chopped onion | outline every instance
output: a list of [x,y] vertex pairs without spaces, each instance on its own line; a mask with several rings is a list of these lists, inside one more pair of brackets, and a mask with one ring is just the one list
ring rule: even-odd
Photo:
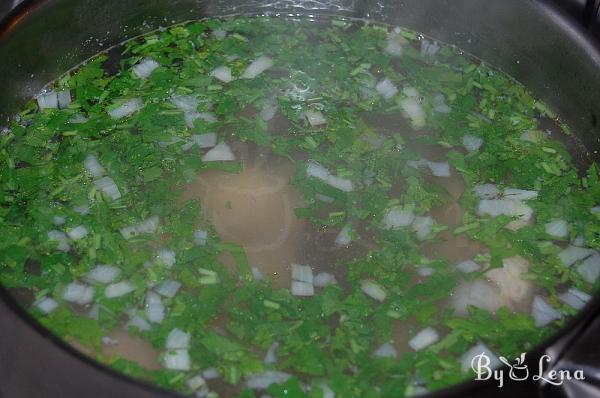
[[572,245],[582,247],[585,245],[585,239],[583,235],[579,235],[573,240]]
[[342,247],[346,247],[350,245],[352,241],[351,232],[351,226],[347,225],[341,229],[335,240],[335,245]]
[[588,294],[575,288],[571,288],[566,292],[562,293],[558,295],[559,300],[568,305],[576,309],[577,310],[581,310],[587,303],[592,297]]
[[226,66],[220,66],[211,71],[209,75],[225,83],[228,83],[234,80],[230,68]]
[[264,279],[264,275],[262,273],[259,268],[255,267],[251,267],[251,272],[255,281],[261,281]]
[[505,199],[485,199],[480,201],[477,212],[479,216],[488,215],[495,217],[502,215],[513,216],[519,216],[524,221],[529,221],[533,214],[533,209],[530,207],[517,200]]
[[313,284],[313,277],[312,268],[307,265],[291,264],[291,274],[292,279],[300,282],[304,282],[309,284]]
[[[446,104],[446,100],[444,95],[442,93],[438,93],[433,96],[431,101],[433,106],[433,110],[440,113],[450,113],[452,110],[452,108]],[[463,140],[464,142],[464,137]]]
[[351,180],[337,176],[333,175],[330,171],[316,162],[309,160],[306,172],[308,176],[317,178],[329,185],[345,192],[349,192],[353,190],[354,186]]
[[227,31],[226,31],[222,29],[214,29],[212,32],[213,37],[214,37],[219,40],[223,40],[227,35]]
[[55,226],[59,226],[65,224],[66,220],[66,218],[61,216],[54,216],[53,219],[53,223]]
[[217,134],[215,133],[204,133],[206,134],[194,135],[192,136],[193,142],[200,148],[211,148],[217,145]]
[[596,252],[591,256],[586,259],[577,267],[577,271],[582,277],[586,281],[591,284],[595,283],[600,275],[600,253]]
[[119,106],[107,111],[109,115],[112,119],[119,119],[130,116],[136,112],[143,108],[143,103],[141,99],[130,99],[124,102]]
[[316,194],[315,197],[316,199],[325,203],[332,203],[336,200],[335,199],[329,196],[321,194]]
[[[322,398],[335,398],[335,394],[333,390],[328,386],[330,385],[323,383],[321,383],[318,387],[322,390],[323,394]],[[260,398],[269,398],[264,396]]]
[[135,315],[125,324],[125,328],[128,329],[132,326],[136,328],[140,331],[147,331],[151,329],[152,328],[148,321],[140,316]]
[[114,283],[107,286],[104,293],[107,298],[113,298],[120,297],[134,291],[135,287],[131,283],[127,281],[122,281],[120,282]]
[[477,271],[481,269],[481,267],[476,263],[472,260],[465,260],[467,261],[463,261],[458,264],[457,264],[456,268],[462,272],[467,273],[469,273]]
[[87,304],[93,301],[95,290],[94,288],[87,285],[74,282],[72,282],[67,285],[63,291],[62,296],[63,300],[74,303],[78,304],[83,305]]
[[419,240],[424,240],[429,237],[433,230],[434,221],[431,217],[425,216],[427,217],[416,217],[412,224],[412,228],[414,232],[415,230],[416,235]]
[[379,81],[375,87],[376,91],[385,99],[390,99],[397,95],[399,91],[395,84],[387,77]]
[[58,308],[59,304],[54,299],[47,297],[43,297],[37,301],[33,304],[36,308],[46,315],[52,312]]
[[421,42],[420,54],[424,57],[432,57],[436,55],[439,51],[441,48],[437,42],[424,39],[422,39]]
[[182,285],[180,282],[173,280],[169,279],[160,283],[155,289],[157,293],[165,297],[169,298],[173,298],[178,292]]
[[417,270],[417,272],[420,276],[425,277],[427,277],[432,275],[435,273],[435,269],[430,267],[419,267]]
[[167,369],[175,370],[186,371],[190,370],[191,366],[191,360],[187,349],[177,349],[175,350],[170,350],[165,353],[163,359],[163,366]]
[[89,205],[85,204],[81,205],[78,205],[73,207],[73,210],[79,214],[81,215],[85,215],[89,214],[90,210],[90,209]]
[[395,229],[399,228],[406,227],[412,224],[415,219],[415,215],[410,211],[406,210],[402,210],[398,208],[392,208],[386,212],[383,219],[383,223],[386,229]]
[[158,216],[153,216],[149,218],[138,223],[121,229],[120,232],[124,239],[128,240],[140,234],[147,234],[154,233],[157,229],[159,224],[159,220]]
[[165,314],[165,306],[163,305],[161,297],[157,294],[151,291],[146,294],[145,307],[145,312],[147,319],[151,322],[156,323],[160,323],[164,320]]
[[397,358],[397,351],[393,344],[389,342],[387,342],[381,346],[373,352],[373,356],[377,357],[386,358]]
[[93,178],[100,178],[105,174],[105,170],[98,160],[94,155],[88,154],[84,161],[84,166],[87,171],[91,174]]
[[313,285],[316,287],[325,287],[329,285],[336,284],[337,284],[337,281],[334,275],[329,273],[322,272],[316,275],[315,274],[313,281]]
[[385,290],[382,286],[375,282],[371,280],[362,280],[361,283],[361,290],[368,296],[372,298],[377,301],[382,302],[386,299],[387,295]]
[[101,339],[102,344],[107,345],[117,345],[119,344],[119,340],[111,338],[112,337],[107,336],[103,336]]
[[91,319],[98,320],[99,320],[100,311],[100,307],[98,303],[94,303],[96,304],[93,304],[87,314],[87,317]]
[[266,353],[263,362],[266,364],[273,364],[277,362],[277,360],[276,351],[279,346],[278,342],[274,341],[269,348]]
[[67,233],[70,239],[74,241],[76,241],[82,239],[86,236],[87,236],[89,232],[87,228],[84,226],[80,225],[73,228]]
[[575,246],[569,246],[560,252],[558,256],[561,261],[566,267],[570,267],[574,264],[591,256],[595,253],[593,249],[579,247]]
[[54,91],[48,91],[50,92],[40,94],[37,98],[37,102],[40,110],[49,109],[58,109],[58,94]]
[[307,120],[312,127],[315,127],[323,125],[327,123],[327,120],[322,112],[315,110],[308,110],[304,113]]
[[246,381],[246,386],[251,389],[266,390],[270,385],[275,384],[281,384],[286,382],[292,375],[282,372],[269,370],[262,373],[249,376]]
[[145,58],[137,64],[132,68],[133,72],[138,78],[143,79],[147,79],[152,73],[156,69],[161,66],[158,62],[153,59],[149,58]]
[[56,230],[52,230],[47,232],[48,240],[51,241],[58,242],[57,249],[64,252],[68,252],[70,249],[69,239],[65,233],[61,231]]
[[534,296],[532,309],[532,313],[535,323],[536,327],[542,327],[547,325],[561,318],[562,314],[557,310],[550,306],[542,297],[538,296]]
[[76,114],[68,120],[69,123],[74,124],[81,124],[86,123],[89,119],[84,116],[81,114]]
[[566,220],[558,219],[560,220],[555,220],[545,224],[545,231],[547,234],[557,238],[565,238],[569,236],[569,231],[568,224]]
[[424,111],[422,107],[416,99],[410,97],[403,99],[398,103],[406,115],[410,120],[413,127],[416,128],[421,128],[425,126],[426,122],[426,116]]
[[112,178],[105,176],[93,182],[96,188],[104,193],[113,200],[117,200],[121,198],[121,194],[116,184]]
[[436,342],[439,340],[439,335],[437,331],[431,327],[427,327],[419,332],[410,340],[409,340],[408,344],[414,351],[419,351]]
[[57,98],[58,106],[60,109],[64,109],[68,107],[71,103],[72,100],[70,90],[66,89],[65,90],[59,91],[57,94]]
[[600,206],[596,206],[592,208],[591,207],[590,212],[593,214],[597,216],[600,216]]
[[469,134],[465,134],[463,137],[462,142],[463,146],[470,152],[474,152],[479,150],[483,144],[484,143],[484,139]]
[[201,376],[203,375],[197,375],[193,377],[189,379],[188,378],[187,384],[190,389],[194,391],[206,386],[206,380]]
[[528,200],[537,198],[539,192],[535,191],[518,189],[510,188],[505,189],[503,194],[505,198],[515,200]]
[[271,104],[266,104],[261,110],[259,114],[262,120],[266,122],[272,120],[277,112],[277,107]]
[[171,102],[179,109],[185,113],[197,112],[197,108],[199,103],[197,99],[193,96],[181,95],[179,96],[175,96],[171,97]]
[[226,143],[222,143],[217,145],[206,153],[202,158],[202,161],[206,162],[217,161],[235,161],[235,156],[230,148]]
[[171,268],[176,262],[176,253],[172,250],[168,248],[162,248],[157,251],[156,260],[155,262],[168,268]]
[[468,315],[468,306],[472,305],[486,310],[490,312],[494,312],[502,306],[499,289],[491,284],[481,280],[476,280],[476,281],[464,283],[458,286],[452,294],[451,305],[454,309],[457,315],[464,317]]
[[498,357],[483,343],[480,342],[465,352],[460,359],[462,371],[466,373],[473,368],[472,365],[473,359],[482,354],[488,357],[490,361],[489,366],[491,370],[493,370],[500,367],[502,364]]
[[110,283],[117,279],[120,275],[121,271],[118,267],[110,265],[102,265],[98,265],[89,271],[86,275],[87,280],[93,283],[101,283],[103,284]]
[[433,175],[437,177],[450,177],[450,167],[448,163],[449,162],[436,162],[428,161],[428,166],[432,174]]
[[208,236],[208,232],[203,230],[195,230],[193,236],[195,245],[200,246],[205,246],[207,242]]
[[407,40],[403,38],[400,30],[394,30],[388,34],[386,42],[385,52],[390,55],[396,57],[400,57],[403,53],[403,45],[407,44]]
[[314,286],[310,283],[302,282],[293,280],[291,283],[291,291],[292,295],[297,296],[313,296],[314,294]]
[[246,69],[241,76],[241,78],[246,79],[252,79],[256,77],[265,71],[273,66],[273,60],[267,56],[263,55],[252,61],[250,65]]
[[166,348],[170,350],[171,349],[188,349],[190,344],[191,335],[178,328],[173,328],[170,332],[167,337],[166,344]]
[[202,373],[202,375],[206,380],[210,380],[215,379],[220,377],[220,375],[219,371],[215,368],[207,368],[209,369],[205,369]]
[[476,185],[473,189],[473,193],[481,199],[492,199],[496,198],[500,195],[500,191],[495,184],[483,184],[481,185]]

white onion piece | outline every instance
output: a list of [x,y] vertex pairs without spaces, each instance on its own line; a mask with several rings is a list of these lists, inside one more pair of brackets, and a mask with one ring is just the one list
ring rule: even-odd
[[533,209],[520,201],[508,199],[485,199],[480,201],[477,211],[479,216],[488,215],[494,218],[501,215],[514,216],[518,216],[524,221],[529,221],[533,214]]
[[309,284],[313,284],[313,275],[312,268],[307,265],[291,264],[291,275],[292,279],[300,282],[304,282]]
[[288,379],[292,377],[290,374],[278,371],[273,371],[269,370],[262,373],[249,376],[246,381],[246,386],[251,389],[266,390],[270,385],[275,384],[280,384],[285,383]]
[[275,364],[277,361],[276,351],[279,346],[278,342],[274,341],[268,349],[265,355],[263,362],[266,364]]
[[157,294],[151,291],[146,294],[145,307],[145,314],[148,321],[155,323],[162,323],[164,319],[165,315],[165,306],[163,305],[161,297]]
[[219,40],[223,40],[227,35],[227,31],[226,31],[222,29],[214,29],[212,32],[213,37],[214,37]]
[[34,303],[33,306],[35,307],[43,313],[47,315],[48,314],[49,314],[58,308],[59,304],[54,299],[47,297],[43,297]]
[[336,246],[345,247],[349,246],[350,245],[352,241],[351,234],[351,228],[348,224],[341,229],[334,242]]
[[421,42],[420,54],[424,57],[432,57],[436,55],[439,51],[441,48],[437,42],[424,39],[422,39]]
[[482,184],[480,185],[476,185],[473,189],[473,193],[481,199],[492,199],[496,198],[500,195],[500,191],[495,184]]
[[98,160],[96,156],[90,154],[86,156],[84,162],[84,166],[87,171],[91,174],[93,178],[100,178],[105,174],[105,170]]
[[420,276],[425,277],[427,277],[432,275],[435,273],[435,269],[430,267],[419,267],[417,270],[417,272]]
[[310,283],[295,281],[295,280],[291,282],[291,291],[292,295],[297,296],[313,296],[314,294],[314,286]]
[[58,109],[58,94],[54,91],[48,91],[50,92],[40,94],[37,98],[37,102],[40,110],[49,109]]
[[307,110],[304,114],[311,127],[317,127],[323,125],[327,123],[327,120],[323,113],[319,111],[315,110]]
[[478,151],[481,147],[483,145],[484,141],[483,139],[469,134],[465,134],[463,137],[462,142],[463,146],[468,150],[466,151],[473,152]]
[[73,228],[67,233],[70,239],[74,241],[76,241],[82,239],[86,236],[87,236],[89,232],[87,228],[84,226],[80,225]]
[[107,336],[103,336],[101,339],[101,343],[104,345],[117,345],[119,344],[119,340],[111,338],[112,337]]
[[476,281],[464,283],[458,286],[453,292],[451,300],[451,305],[454,309],[457,315],[465,317],[468,315],[468,306],[471,305],[484,309],[490,312],[494,312],[499,309],[502,305],[499,288],[481,280],[476,280]]
[[180,282],[173,280],[169,279],[162,282],[155,288],[156,292],[162,296],[169,298],[173,298],[178,292],[182,285]]
[[68,252],[69,251],[71,247],[69,243],[69,239],[65,233],[61,231],[55,230],[50,230],[52,231],[48,231],[47,236],[49,241],[58,242],[57,249],[64,252]]
[[176,262],[176,253],[172,250],[168,248],[162,248],[157,251],[156,257],[156,261],[155,261],[157,264],[162,265],[168,268],[171,268]]
[[104,293],[107,298],[113,298],[120,297],[129,293],[134,292],[135,288],[130,282],[126,281],[123,281],[115,283],[106,286]]
[[235,161],[235,156],[230,148],[226,143],[222,143],[217,145],[206,153],[202,158],[202,161],[206,162],[217,161]]
[[191,360],[187,349],[177,349],[175,350],[170,350],[165,353],[163,359],[163,366],[167,369],[175,370],[186,371],[190,370],[191,366]]
[[472,260],[467,260],[462,262],[461,262],[456,266],[458,270],[465,273],[469,273],[477,271],[481,269],[481,267],[476,263]]
[[426,116],[424,111],[420,103],[416,99],[408,97],[398,102],[406,116],[410,119],[411,123],[414,128],[421,128],[425,126],[426,122]]
[[220,377],[220,375],[219,371],[215,368],[207,368],[202,372],[202,376],[207,380],[210,380],[215,379]]
[[591,207],[590,212],[593,214],[598,216],[599,214],[600,216],[600,206],[596,206],[592,208]]
[[503,194],[505,198],[515,200],[528,200],[537,198],[539,192],[535,191],[510,188],[505,189]]
[[577,310],[581,310],[587,303],[591,299],[591,295],[588,294],[575,288],[571,288],[566,292],[562,293],[558,295],[559,300],[564,303],[572,307]]
[[206,386],[206,380],[201,376],[203,375],[197,375],[187,380],[187,385],[191,390],[195,391],[200,389]]
[[125,328],[128,329],[132,326],[136,328],[140,331],[147,331],[151,329],[152,328],[150,324],[147,320],[139,316],[135,315],[125,324]]
[[228,83],[234,80],[230,68],[226,66],[220,66],[211,71],[209,75],[225,83]]
[[538,296],[534,296],[532,309],[532,313],[535,323],[536,327],[542,327],[547,325],[561,318],[562,314],[557,310],[550,306],[542,297]]
[[64,289],[62,295],[62,299],[66,301],[82,305],[88,304],[93,301],[95,290],[94,288],[87,285],[75,282],[70,282]]
[[382,286],[375,282],[371,280],[362,280],[361,283],[361,290],[368,296],[377,301],[382,302],[386,299],[387,295],[386,291]]
[[397,95],[399,91],[395,84],[387,77],[381,80],[376,84],[375,88],[378,93],[385,99],[390,99]]
[[373,352],[373,356],[377,357],[386,358],[397,358],[397,351],[393,344],[389,342],[387,342],[378,348]]
[[206,134],[194,135],[192,136],[193,142],[200,148],[211,148],[217,145],[217,134],[215,133],[204,133]]
[[252,267],[251,270],[252,275],[255,281],[262,281],[264,278],[264,276],[258,267]]
[[100,311],[100,307],[98,303],[94,303],[96,304],[93,304],[87,314],[87,317],[91,319],[98,320],[99,320]]
[[143,108],[143,103],[141,99],[131,99],[124,102],[119,106],[113,109],[108,111],[109,116],[113,119],[119,119],[130,116],[136,112]]
[[90,209],[89,205],[84,204],[82,205],[78,205],[73,207],[73,210],[79,214],[81,215],[85,215],[89,214],[90,210]]
[[208,232],[204,230],[195,230],[194,233],[193,237],[194,239],[194,243],[199,246],[205,246],[207,242],[208,236]]
[[[323,392],[323,394],[322,398],[335,398],[335,394],[333,390],[330,388],[328,384],[322,383],[319,386]],[[260,398],[269,398],[264,396]]]
[[419,240],[424,240],[429,237],[433,230],[434,221],[431,217],[425,216],[427,217],[416,217],[412,224],[412,228],[414,232],[415,230],[416,235]]
[[451,173],[450,172],[450,167],[448,162],[437,162],[429,161],[428,164],[431,174],[437,177],[450,177]]
[[337,281],[334,275],[329,273],[322,272],[314,276],[313,285],[316,287],[325,287],[330,285],[337,284]]
[[403,38],[399,30],[394,30],[388,34],[386,42],[386,46],[384,50],[386,53],[394,57],[398,57],[402,55],[404,51],[403,49],[403,45],[407,44],[407,40]]
[[488,357],[490,361],[489,366],[492,370],[500,367],[502,364],[498,357],[483,343],[479,342],[468,350],[462,355],[460,360],[461,366],[463,372],[467,372],[472,369],[472,363],[474,358],[482,354]]
[[353,190],[354,186],[351,180],[334,175],[328,170],[324,167],[316,162],[309,160],[306,172],[308,176],[317,178],[329,185],[345,192],[349,192]]
[[167,337],[166,344],[166,348],[170,350],[171,349],[188,349],[190,344],[191,335],[178,328],[173,328],[169,333]]
[[55,226],[59,226],[65,224],[66,220],[66,218],[62,216],[54,216],[53,219],[53,223]]
[[265,122],[269,121],[273,119],[277,112],[277,107],[271,104],[266,104],[261,110],[259,114],[262,120],[266,121]]
[[585,246],[585,239],[583,235],[579,235],[573,240],[572,244],[573,246],[577,246],[581,247]]
[[159,225],[159,220],[158,216],[153,216],[138,223],[121,229],[120,232],[123,237],[127,240],[140,234],[149,234],[154,233],[157,229]]
[[185,113],[197,112],[197,108],[199,103],[197,99],[193,96],[184,95],[175,96],[171,97],[171,101],[177,108]]
[[419,351],[436,342],[439,340],[439,335],[437,331],[431,327],[427,327],[419,332],[410,340],[409,340],[408,344],[414,351]]
[[105,176],[93,182],[96,188],[104,193],[113,200],[117,200],[121,198],[121,194],[116,184],[112,178]]
[[566,220],[558,219],[560,220],[555,220],[545,224],[545,230],[546,234],[550,235],[557,238],[565,238],[569,236],[569,231],[568,224]]
[[420,97],[420,93],[419,92],[416,88],[409,86],[408,87],[404,87],[402,91],[405,96],[413,98],[418,98]]
[[153,59],[149,58],[144,58],[142,61],[132,67],[132,72],[133,70],[134,75],[141,79],[147,79],[152,73],[156,69],[161,66],[158,62]]
[[600,275],[600,253],[595,253],[586,259],[577,267],[577,271],[582,277],[586,281],[591,284],[595,283]]
[[100,283],[104,284],[113,282],[120,276],[121,270],[116,266],[100,264],[96,266],[92,269],[86,274],[86,280],[87,280],[93,283]]
[[81,114],[76,114],[68,120],[69,123],[74,124],[81,124],[86,123],[89,119],[84,116]]
[[252,79],[256,77],[265,71],[273,66],[273,60],[267,56],[263,55],[252,61],[250,65],[246,69],[241,76],[241,78],[246,79]]
[[411,211],[398,209],[397,207],[392,209],[388,210],[384,216],[383,221],[384,227],[387,229],[396,229],[408,226],[412,224],[415,219],[415,215]]
[[589,257],[593,255],[595,251],[591,249],[574,246],[569,246],[557,255],[565,267],[569,267],[576,263]]
[[315,197],[316,199],[325,203],[332,203],[336,200],[335,199],[329,196],[321,194],[316,194]]
[[[453,110],[452,109],[451,107],[447,105],[445,96],[441,93],[436,93],[432,98],[431,102],[433,106],[433,110],[440,113],[449,113]],[[464,143],[464,139],[463,137],[463,141]]]
[[70,90],[66,89],[65,90],[59,91],[57,94],[57,98],[58,106],[60,109],[64,109],[68,107],[71,103],[72,100]]

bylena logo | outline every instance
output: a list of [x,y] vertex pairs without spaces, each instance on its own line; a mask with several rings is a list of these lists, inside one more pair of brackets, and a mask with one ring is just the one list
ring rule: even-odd
[[497,381],[499,388],[503,387],[507,376],[509,380],[520,381],[524,381],[530,378],[534,381],[539,381],[555,385],[562,385],[565,380],[586,380],[583,371],[579,369],[574,371],[568,370],[551,370],[547,372],[544,371],[544,365],[552,360],[549,355],[543,355],[539,360],[537,373],[530,372],[528,366],[525,362],[526,353],[522,353],[519,357],[515,358],[514,363],[510,363],[505,357],[499,357],[500,361],[509,367],[507,375],[504,369],[499,369],[491,366],[492,361],[486,353],[483,352],[474,356],[471,361],[471,367],[476,374],[475,380],[486,380],[493,379]]

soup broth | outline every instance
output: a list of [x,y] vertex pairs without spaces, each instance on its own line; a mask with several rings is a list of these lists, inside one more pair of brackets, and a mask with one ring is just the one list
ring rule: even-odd
[[47,328],[93,358],[121,372],[171,390],[202,397],[400,397],[442,389],[473,377],[470,365],[473,355],[483,352],[498,364],[498,356],[515,357],[548,339],[590,300],[600,274],[600,182],[595,163],[576,168],[562,142],[571,140],[570,131],[552,111],[511,78],[457,49],[408,30],[359,21],[239,17],[191,22],[150,33],[101,54],[53,82],[17,116],[1,137],[1,207],[0,281]]

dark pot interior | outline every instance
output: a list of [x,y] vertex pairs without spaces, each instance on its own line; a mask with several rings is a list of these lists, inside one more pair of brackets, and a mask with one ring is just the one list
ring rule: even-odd
[[[354,18],[364,18],[407,27],[459,47],[498,67],[528,87],[535,96],[548,102],[578,134],[567,142],[578,165],[582,166],[599,159],[600,139],[600,53],[593,42],[571,20],[545,1],[506,0],[491,2],[472,0],[414,0],[392,1],[331,0],[231,1],[174,0],[167,2],[159,0],[34,0],[23,3],[0,27],[0,125],[48,82],[93,55],[129,38],[157,28],[192,19],[237,14],[310,15],[337,15]],[[34,324],[4,292],[0,307],[0,371],[0,397],[150,397],[164,397],[170,394],[129,380],[85,359]],[[510,386],[500,391],[490,383],[472,382],[438,394],[446,396],[492,396],[510,393],[511,389],[519,394],[533,394],[538,386]],[[598,313],[599,303],[597,297],[552,343],[560,337],[563,344]],[[542,347],[535,352],[538,356],[547,347]]]

